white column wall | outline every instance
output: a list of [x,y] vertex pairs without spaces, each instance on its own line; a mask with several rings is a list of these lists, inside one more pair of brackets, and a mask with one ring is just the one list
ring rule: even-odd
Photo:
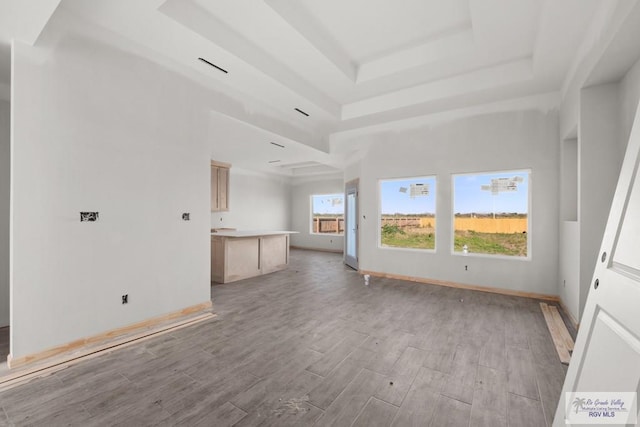
[[580,190],[579,201],[580,235],[580,282],[579,313],[582,313],[590,287],[594,269],[598,258],[598,254],[621,166],[623,157],[622,145],[620,131],[620,107],[618,93],[618,84],[612,83],[582,89],[580,96],[580,112],[578,136],[579,142],[579,186]]
[[10,282],[9,278],[10,262],[9,241],[10,219],[10,105],[8,101],[0,100],[0,327],[8,326],[10,317]]
[[[85,37],[55,30],[73,26],[74,21],[62,19],[49,27],[36,48],[15,42],[12,65],[13,151],[12,187],[13,209],[11,355],[16,358],[210,300],[209,183],[210,153],[207,138],[205,99],[212,94],[152,62]],[[80,211],[100,211],[100,221],[80,223]],[[182,221],[181,213],[191,212],[191,222]],[[120,304],[122,294],[129,294],[129,304]]]

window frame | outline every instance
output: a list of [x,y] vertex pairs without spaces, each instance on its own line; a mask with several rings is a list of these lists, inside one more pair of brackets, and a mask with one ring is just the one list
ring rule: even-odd
[[[519,169],[493,170],[471,172],[451,173],[451,223],[450,228],[451,237],[449,242],[451,255],[458,256],[522,261],[531,261],[533,248],[531,234],[533,222],[533,206],[532,202],[533,186],[533,172],[531,167]],[[456,177],[475,175],[516,175],[519,174],[527,174],[527,228],[526,232],[527,238],[527,255],[523,256],[472,252],[465,253],[455,250],[455,228],[456,208],[455,204],[456,200]]]
[[[438,214],[438,199],[437,194],[438,182],[438,178],[437,174],[426,174],[428,175],[423,175],[388,178],[378,178],[377,189],[378,196],[377,207],[378,214],[377,219],[377,248],[385,250],[407,251],[425,253],[436,253],[438,248],[437,230],[438,224],[437,220]],[[382,245],[382,219],[383,215],[382,208],[382,184],[386,181],[399,181],[418,180],[420,179],[430,180],[432,179],[434,184],[432,188],[428,189],[434,198],[434,219],[436,224],[434,228],[434,248],[429,248],[402,247]]]
[[338,226],[338,232],[329,232],[323,233],[314,231],[314,197],[336,197],[340,196],[342,199],[342,208],[343,206],[341,217],[337,218],[342,221],[344,227],[345,219],[345,193],[322,193],[316,194],[314,193],[309,196],[310,209],[309,226],[309,234],[319,236],[344,236],[344,229],[341,233]]

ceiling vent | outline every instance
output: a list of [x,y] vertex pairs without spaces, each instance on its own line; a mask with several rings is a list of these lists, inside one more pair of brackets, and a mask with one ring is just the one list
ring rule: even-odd
[[226,74],[228,74],[228,71],[216,65],[205,59],[201,57],[200,57],[197,59],[209,65]]

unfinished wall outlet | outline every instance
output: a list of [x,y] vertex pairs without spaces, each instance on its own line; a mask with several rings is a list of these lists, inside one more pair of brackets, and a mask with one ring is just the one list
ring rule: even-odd
[[80,212],[80,221],[83,222],[94,222],[98,220],[99,218],[99,212]]
[[182,216],[182,220],[187,221],[191,220],[190,219],[190,213],[183,213]]
[[123,296],[122,294],[122,304],[127,304],[128,302],[128,294],[124,294]]
[[465,265],[465,271],[468,271],[468,267],[469,266]]

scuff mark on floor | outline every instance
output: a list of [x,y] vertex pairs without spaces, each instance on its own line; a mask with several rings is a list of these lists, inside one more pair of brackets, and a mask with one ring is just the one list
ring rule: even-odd
[[274,409],[273,412],[275,415],[280,416],[285,414],[289,414],[294,415],[303,412],[307,412],[311,409],[307,408],[309,407],[301,406],[310,401],[309,400],[309,396],[305,395],[304,397],[300,398],[294,398],[283,401],[278,408]]

